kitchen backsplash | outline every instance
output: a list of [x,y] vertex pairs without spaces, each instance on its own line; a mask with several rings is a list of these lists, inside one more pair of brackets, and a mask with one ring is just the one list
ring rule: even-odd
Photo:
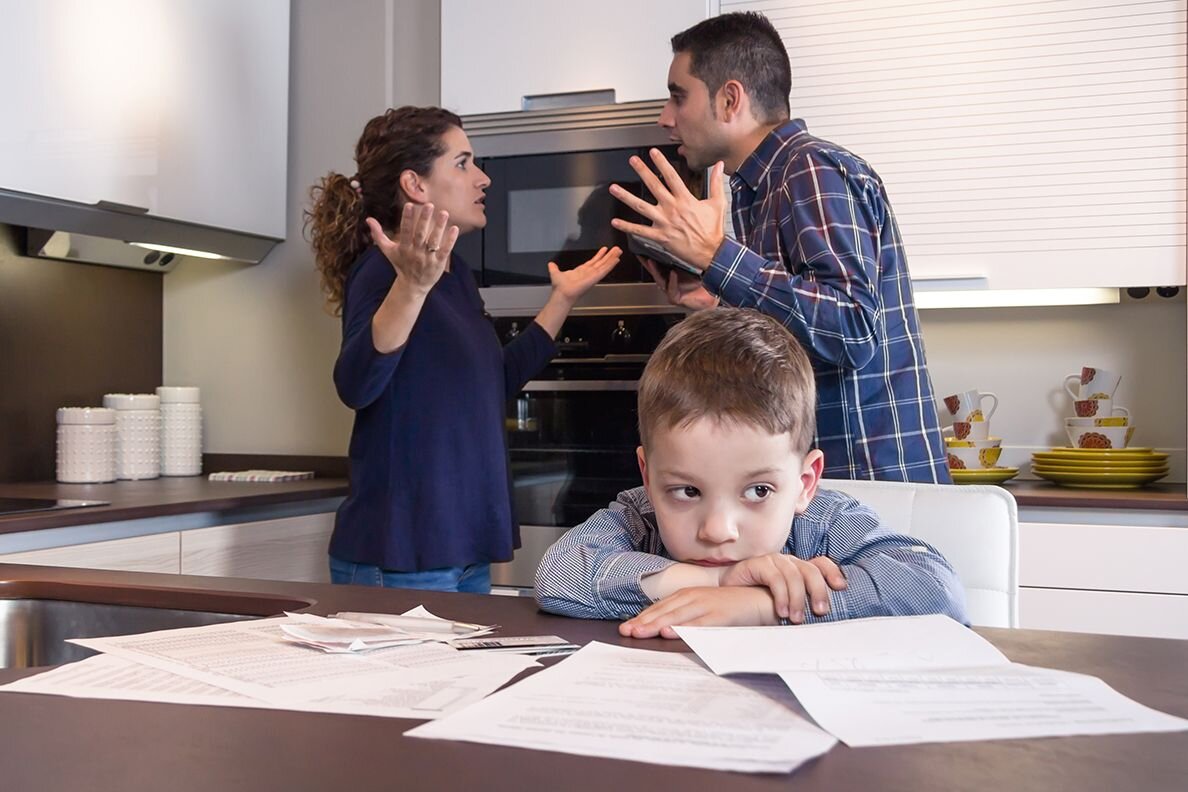
[[162,381],[162,278],[161,274],[24,257],[19,252],[23,245],[15,228],[0,224],[0,482],[53,480],[57,407],[99,405],[105,392],[149,392]]

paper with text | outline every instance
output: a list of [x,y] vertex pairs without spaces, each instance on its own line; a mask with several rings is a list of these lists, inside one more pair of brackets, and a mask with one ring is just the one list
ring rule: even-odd
[[827,752],[837,741],[797,714],[790,692],[774,676],[758,679],[725,679],[715,676],[688,654],[632,649],[593,642],[565,660],[456,713],[407,732],[412,737],[458,740],[670,765],[755,772],[790,772],[807,760]]
[[941,670],[853,672],[849,671],[791,672],[780,675],[819,725],[852,747],[919,743],[1188,730],[1188,721],[1161,713],[1126,698],[1095,677],[1015,664],[1003,666]]

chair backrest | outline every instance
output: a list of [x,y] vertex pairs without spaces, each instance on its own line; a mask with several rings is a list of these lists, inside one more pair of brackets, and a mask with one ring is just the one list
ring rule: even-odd
[[966,591],[968,615],[973,625],[1000,627],[1018,627],[1018,519],[1016,502],[1010,493],[997,486],[919,484],[881,481],[822,479],[821,487],[844,492],[875,511],[888,529],[924,540],[938,549],[952,565]]

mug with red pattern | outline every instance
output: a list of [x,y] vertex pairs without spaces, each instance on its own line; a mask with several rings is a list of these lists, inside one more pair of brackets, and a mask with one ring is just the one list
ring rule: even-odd
[[1068,374],[1064,380],[1064,388],[1075,401],[1081,401],[1095,399],[1111,399],[1119,384],[1121,376],[1104,369],[1093,367],[1082,367],[1080,374]]
[[[943,424],[948,425],[958,422],[977,422],[988,421],[993,415],[998,405],[998,397],[993,392],[980,392],[976,390],[970,390],[944,397],[938,412]],[[983,404],[986,399],[991,399],[989,409],[983,409]]]

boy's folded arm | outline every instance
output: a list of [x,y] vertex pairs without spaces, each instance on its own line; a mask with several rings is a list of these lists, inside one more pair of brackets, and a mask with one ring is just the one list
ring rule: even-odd
[[964,589],[947,561],[933,548],[919,541],[903,535],[885,534],[853,557],[840,561],[840,566],[847,579],[847,587],[843,590],[830,592],[830,613],[821,618],[806,610],[806,621],[824,621],[881,616],[944,614],[967,625]]
[[650,529],[624,493],[617,503],[594,514],[585,522],[569,531],[546,552],[537,569],[535,580],[535,596],[539,607],[545,611],[578,618],[621,619],[632,617],[653,603],[640,581],[677,563],[647,550]]
[[872,510],[839,493],[821,491],[815,500],[820,499],[814,520],[817,535],[809,546],[798,546],[795,553],[803,557],[826,555],[839,564],[848,582],[844,590],[830,592],[830,612],[823,618],[806,611],[808,622],[880,616],[915,615],[942,613],[968,625],[964,590],[951,566],[937,550],[921,540],[886,529]]

